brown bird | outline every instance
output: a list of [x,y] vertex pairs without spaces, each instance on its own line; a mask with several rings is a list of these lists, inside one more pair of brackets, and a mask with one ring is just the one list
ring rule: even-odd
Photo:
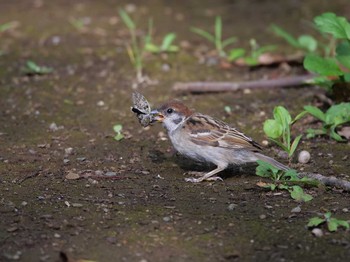
[[214,176],[225,169],[231,164],[237,165],[254,162],[261,160],[265,161],[283,170],[288,170],[288,167],[269,157],[262,154],[262,147],[250,138],[241,132],[225,123],[210,116],[194,112],[181,102],[176,100],[172,100],[162,106],[158,109],[151,112],[153,116],[153,121],[162,122],[175,149],[181,154],[192,159],[203,162],[215,164],[218,167],[198,178],[185,178],[189,182],[201,182],[204,180],[222,180],[219,176]]

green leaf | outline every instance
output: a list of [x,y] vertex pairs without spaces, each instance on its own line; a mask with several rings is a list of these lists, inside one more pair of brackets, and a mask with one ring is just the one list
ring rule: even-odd
[[350,41],[343,41],[343,42],[337,45],[336,50],[336,57],[339,62],[343,65],[349,69],[350,69]]
[[290,34],[286,31],[280,27],[276,25],[272,24],[270,28],[271,28],[274,33],[279,36],[286,40],[289,44],[293,46],[293,47],[300,48],[300,45],[297,39],[295,38]]
[[325,219],[318,217],[314,217],[310,219],[307,225],[307,227],[316,227],[325,222]]
[[120,133],[119,133],[115,135],[114,138],[115,140],[119,141],[123,139],[124,137],[124,135]]
[[325,13],[321,15],[316,17],[315,17],[314,21],[319,30],[323,32],[332,34],[335,38],[342,39],[350,39],[350,25],[346,18],[345,17],[337,16],[333,13]]
[[15,27],[18,23],[15,21],[10,22],[4,23],[0,25],[0,32],[4,32],[10,29]]
[[131,18],[130,17],[125,10],[121,9],[119,9],[119,14],[122,20],[127,27],[131,30],[135,30],[136,28],[135,24]]
[[297,201],[302,202],[307,202],[313,199],[314,198],[310,195],[304,192],[302,188],[300,186],[294,185],[296,186],[292,186],[292,190],[290,190],[290,193],[291,197]]
[[122,129],[122,125],[118,124],[113,126],[113,130],[117,133],[120,133]]
[[167,51],[176,37],[176,34],[174,33],[168,33],[164,38],[161,46],[161,50],[163,51]]
[[343,74],[336,62],[337,61],[333,58],[324,58],[320,56],[313,54],[307,54],[305,58],[303,64],[304,64],[304,68],[311,72],[317,73],[323,76],[338,76]]
[[327,223],[328,230],[331,232],[333,232],[337,231],[338,225],[337,221],[335,220],[337,219],[331,218]]
[[335,129],[337,127],[334,125],[335,126],[331,126],[330,131],[330,137],[339,142],[343,142],[348,140],[342,138],[339,134],[338,135]]
[[350,103],[341,103],[332,106],[328,109],[326,113],[326,117],[325,122],[330,125],[334,124],[336,126],[349,122],[350,122]]
[[290,170],[287,170],[284,174],[283,178],[286,179],[287,179],[291,180],[296,181],[300,180],[300,177],[299,179],[297,171],[293,169],[288,169]]
[[325,219],[328,220],[330,219],[332,214],[330,213],[332,212],[326,212],[324,215]]
[[304,112],[299,113],[292,122],[291,124],[293,124],[300,119],[305,116],[306,113],[307,115],[307,111],[302,111]]
[[256,169],[256,175],[263,177],[272,177],[273,174],[277,174],[279,170],[275,167],[269,163],[266,162],[261,160],[257,160],[258,165]]
[[235,37],[231,37],[226,39],[222,42],[222,48],[224,48],[229,45],[237,41],[237,38]]
[[193,27],[191,27],[191,31],[204,38],[213,43],[215,43],[215,40],[214,36],[207,32],[199,28]]
[[220,16],[216,16],[215,23],[215,38],[217,41],[221,41],[222,35],[222,21]]
[[310,52],[314,52],[317,48],[318,43],[317,42],[312,36],[308,35],[302,35],[298,38],[298,42],[300,46],[304,48]]
[[244,56],[246,52],[245,49],[241,48],[234,48],[236,49],[232,49],[229,53],[228,60],[230,61],[234,61]]
[[269,119],[264,122],[264,124],[263,129],[265,133],[268,137],[276,139],[277,138],[281,137],[283,132],[283,128],[281,124],[277,121],[273,119]]
[[159,53],[161,50],[159,47],[152,43],[147,43],[145,46],[145,50],[152,53]]
[[275,120],[281,124],[284,130],[287,128],[289,128],[289,123],[290,125],[292,121],[291,116],[287,109],[285,107],[281,106],[278,106],[274,108],[274,112],[273,112]]
[[307,105],[309,106],[304,106],[304,109],[313,116],[318,119],[324,122],[326,121],[326,115],[318,108],[313,106]]
[[289,156],[290,157],[293,155],[299,143],[302,136],[303,135],[300,135],[296,137],[293,142],[290,149]]
[[340,220],[336,219],[338,224],[338,225],[342,226],[347,229],[349,229],[350,227],[350,226],[349,222],[342,220]]
[[346,73],[342,76],[344,77],[344,81],[346,82],[350,82],[350,73]]
[[252,52],[252,56],[255,58],[259,58],[262,54],[264,54],[268,52],[274,51],[277,47],[274,45],[265,45],[267,46],[263,46],[258,48]]

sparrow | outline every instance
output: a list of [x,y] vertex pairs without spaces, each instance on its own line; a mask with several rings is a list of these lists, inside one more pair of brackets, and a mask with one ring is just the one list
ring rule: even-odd
[[225,169],[230,165],[239,165],[263,160],[282,170],[288,170],[288,167],[261,153],[263,150],[261,146],[251,138],[222,121],[200,113],[194,112],[181,102],[177,100],[173,100],[166,103],[159,108],[151,112],[153,118],[152,122],[161,122],[167,131],[171,142],[173,146],[180,154],[197,161],[215,164],[216,168],[198,178],[186,178],[185,181],[197,183],[206,180],[223,180],[216,175]]

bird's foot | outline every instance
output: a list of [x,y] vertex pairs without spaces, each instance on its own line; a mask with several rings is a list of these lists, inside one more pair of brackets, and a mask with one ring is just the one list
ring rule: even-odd
[[188,182],[195,183],[199,183],[206,180],[207,181],[222,181],[224,180],[220,177],[216,176],[206,178],[202,176],[203,177],[197,178],[192,178],[194,177],[189,178],[185,178],[185,181]]
[[189,175],[200,178],[201,177],[202,177],[206,174],[205,172],[195,171],[187,171],[189,172],[185,172],[184,175],[188,176]]

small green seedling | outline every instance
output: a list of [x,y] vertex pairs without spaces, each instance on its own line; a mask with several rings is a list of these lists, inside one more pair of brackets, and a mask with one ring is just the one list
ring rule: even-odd
[[227,56],[224,50],[228,45],[232,44],[237,41],[237,37],[230,37],[224,40],[222,38],[222,20],[220,16],[216,16],[215,20],[214,29],[214,34],[212,34],[202,29],[195,27],[191,27],[191,31],[204,38],[215,45],[216,50],[219,55],[219,56],[223,57]]
[[331,211],[326,213],[321,216],[323,217],[312,217],[309,221],[307,225],[307,227],[311,228],[318,227],[323,224],[327,224],[327,228],[330,232],[334,232],[338,230],[338,227],[344,227],[345,229],[349,229],[350,226],[348,221],[342,220],[332,217]]
[[295,48],[299,49],[312,53],[316,51],[318,46],[318,43],[316,39],[310,35],[301,35],[297,38],[296,38],[282,28],[278,26],[273,24],[270,28],[276,35],[282,38]]
[[80,31],[84,30],[86,25],[87,25],[87,19],[85,18],[71,18],[68,20],[71,25],[76,29],[79,31]]
[[1,24],[0,25],[0,33],[4,32],[8,30],[10,30],[16,27],[19,23],[16,21],[11,21],[13,22],[9,22]]
[[114,137],[115,140],[118,141],[122,140],[124,137],[124,136],[121,131],[122,131],[123,126],[120,124],[116,124],[118,125],[114,125],[113,128],[113,129],[116,134]]
[[176,34],[174,33],[169,33],[165,35],[162,41],[161,45],[157,45],[152,42],[152,39],[149,40],[145,47],[145,50],[151,53],[162,53],[166,52],[170,53],[177,52],[179,51],[179,47],[173,44],[173,43],[176,38]]
[[41,75],[48,74],[52,72],[53,72],[53,68],[44,66],[40,66],[38,65],[34,62],[30,60],[29,59],[26,63],[26,67],[23,70],[25,74],[30,75]]
[[260,56],[268,52],[272,51],[276,49],[276,46],[270,45],[263,46],[259,46],[255,39],[251,39],[249,43],[251,48],[250,51],[247,51],[243,48],[236,48],[232,49],[229,53],[228,60],[231,62],[235,61],[238,59],[242,59],[244,63],[245,64],[249,66],[255,66],[259,64],[259,60]]
[[331,106],[326,112],[327,113],[322,112],[319,108],[312,106],[304,106],[305,111],[324,123],[322,129],[307,129],[307,137],[312,138],[318,135],[328,135],[337,141],[347,141],[338,134],[336,130],[338,126],[345,124],[350,122],[350,103],[342,103]]
[[294,123],[301,118],[307,113],[303,112],[296,116],[293,122],[290,114],[287,109],[282,106],[278,106],[274,108],[273,113],[274,119],[269,119],[264,122],[263,128],[265,133],[271,141],[275,142],[279,146],[288,153],[290,160],[296,150],[302,136],[302,135],[297,136],[292,143],[291,136],[291,128]]
[[259,183],[258,185],[273,191],[277,189],[283,190],[287,190],[290,194],[293,199],[299,202],[308,202],[314,198],[309,194],[305,193],[303,189],[299,184],[303,185],[307,185],[316,186],[317,182],[309,179],[305,177],[301,178],[298,177],[298,173],[292,169],[285,171],[281,170],[270,164],[264,161],[258,160],[258,165],[256,169],[256,175],[262,177],[271,179],[274,183]]

